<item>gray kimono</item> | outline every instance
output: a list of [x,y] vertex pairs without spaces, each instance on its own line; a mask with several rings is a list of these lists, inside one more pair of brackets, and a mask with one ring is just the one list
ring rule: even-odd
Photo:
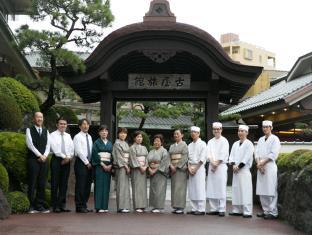
[[141,166],[145,167],[148,165],[146,157],[147,159],[148,152],[145,146],[136,144],[133,144],[130,148],[130,157],[131,175],[132,191],[133,205],[134,209],[143,209],[147,207],[148,207],[147,202],[147,182],[146,171],[143,173],[141,173],[140,168]]
[[130,209],[131,205],[130,198],[130,189],[129,176],[126,172],[125,168],[124,167],[125,165],[129,165],[129,147],[127,143],[127,142],[117,139],[114,145],[113,146],[113,156],[114,164],[116,172],[116,190],[117,208],[118,210],[125,209]]
[[155,175],[151,176],[150,177],[150,190],[149,201],[150,207],[156,208],[159,209],[163,209],[165,204],[166,193],[167,179],[169,171],[170,160],[169,155],[166,149],[162,147],[161,146],[158,150],[154,149],[149,152],[147,159],[148,161],[149,167],[158,169]]
[[171,162],[171,164],[175,166],[177,170],[174,174],[171,175],[171,206],[176,209],[184,209],[186,204],[187,181],[187,172],[188,152],[188,148],[187,144],[183,141],[181,141],[181,142],[177,144],[177,143],[171,145],[169,151]]

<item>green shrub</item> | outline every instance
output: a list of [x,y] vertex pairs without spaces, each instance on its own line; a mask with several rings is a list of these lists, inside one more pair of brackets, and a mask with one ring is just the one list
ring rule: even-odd
[[22,120],[23,118],[20,109],[15,100],[15,99],[10,96],[4,94],[0,94],[0,114],[1,112],[0,119],[0,129],[5,130],[11,130],[15,131],[20,129],[22,125]]
[[312,152],[311,150],[307,150],[303,149],[301,150],[297,150],[291,153],[284,153],[280,154],[277,160],[277,164],[279,169],[281,172],[288,171],[294,171],[302,168],[312,162]]
[[7,171],[5,167],[0,163],[0,189],[2,189],[2,191],[6,194],[8,192],[9,186],[9,179]]
[[45,207],[47,208],[51,207],[51,190],[49,189],[45,189],[45,200],[46,204]]
[[27,156],[27,150],[25,138],[26,138],[24,134],[17,133],[11,132],[0,132],[0,154],[2,163],[8,171],[9,175],[19,182],[26,183],[27,181],[27,168],[26,164]]
[[151,148],[150,140],[150,137],[149,136],[146,132],[142,131],[142,136],[143,138],[142,145],[146,147],[149,152]]
[[26,195],[24,193],[17,191],[13,192],[8,193],[7,198],[8,201],[11,208],[12,213],[14,214],[19,213],[23,213],[28,211],[29,209],[30,204],[28,199]]
[[63,117],[67,120],[68,124],[77,124],[78,122],[78,120],[77,116],[73,110],[67,107],[56,107],[54,108],[59,117],[61,116]]
[[58,117],[58,115],[54,107],[51,108],[45,113],[44,118],[44,124],[49,130],[51,132],[55,130],[56,130],[56,120]]
[[39,111],[39,106],[36,98],[28,88],[27,88],[21,83],[12,78],[7,77],[4,77],[0,78],[0,94],[6,94],[14,98],[21,111],[23,115],[37,111]]

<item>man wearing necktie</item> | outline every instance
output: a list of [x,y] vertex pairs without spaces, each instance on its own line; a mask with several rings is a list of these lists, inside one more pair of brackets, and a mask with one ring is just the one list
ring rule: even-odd
[[50,138],[51,150],[53,154],[51,161],[51,205],[54,213],[66,212],[70,212],[70,210],[66,209],[66,197],[67,191],[68,181],[70,170],[70,161],[74,155],[74,145],[71,136],[65,132],[67,128],[67,120],[62,117],[57,119],[56,124],[57,130],[50,134]]
[[76,180],[75,190],[75,194],[76,212],[81,213],[86,213],[92,211],[87,208],[87,202],[89,198],[90,194],[92,179],[91,153],[92,145],[92,137],[88,134],[89,126],[89,121],[86,119],[81,119],[78,124],[81,131],[75,136],[73,141],[74,143],[75,154],[76,158],[74,167]]
[[27,170],[28,174],[28,196],[30,203],[29,213],[47,213],[50,211],[44,208],[45,202],[45,186],[47,178],[48,169],[48,165],[47,158],[50,151],[49,134],[48,130],[43,127],[43,114],[40,112],[36,112],[33,117],[34,125],[30,128],[26,128],[26,144],[28,148]]

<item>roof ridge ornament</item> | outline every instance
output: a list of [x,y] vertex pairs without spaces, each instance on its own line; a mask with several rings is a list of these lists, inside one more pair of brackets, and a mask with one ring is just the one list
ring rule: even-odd
[[176,18],[174,14],[172,13],[170,9],[170,5],[168,1],[166,0],[152,0],[150,4],[150,8],[148,12],[145,15],[143,19],[144,22],[159,21],[172,22],[176,22]]

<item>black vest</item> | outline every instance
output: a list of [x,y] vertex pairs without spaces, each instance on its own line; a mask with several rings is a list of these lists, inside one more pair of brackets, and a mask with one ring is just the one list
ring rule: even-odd
[[[38,151],[43,155],[45,151],[47,143],[48,138],[47,137],[47,130],[46,128],[42,128],[41,131],[41,136],[39,136],[39,134],[35,126],[33,126],[30,128],[30,132],[33,144]],[[28,157],[31,158],[37,158],[37,157],[32,151],[28,149]]]

